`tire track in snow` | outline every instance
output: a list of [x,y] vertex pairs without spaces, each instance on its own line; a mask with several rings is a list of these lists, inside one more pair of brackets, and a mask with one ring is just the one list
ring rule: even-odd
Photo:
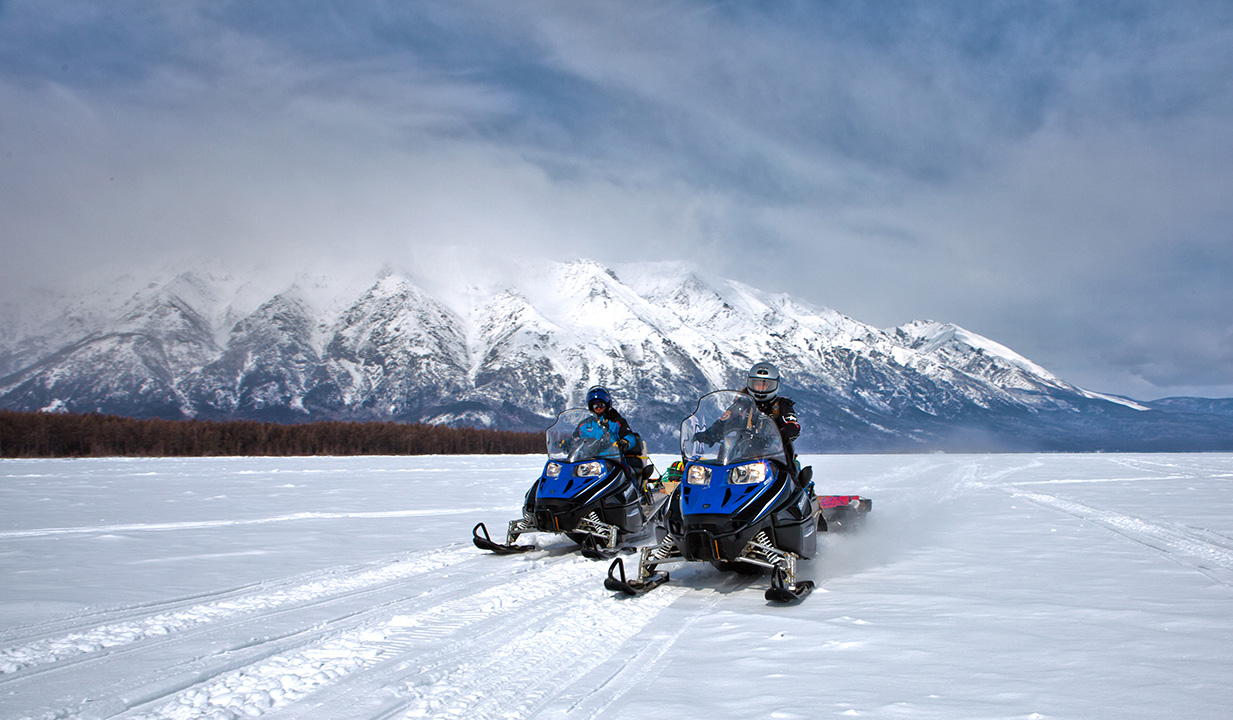
[[0,681],[24,669],[61,662],[76,656],[84,656],[139,643],[150,638],[162,638],[201,626],[241,616],[264,613],[280,608],[301,605],[402,581],[451,566],[476,557],[473,548],[456,548],[422,553],[408,559],[338,577],[327,578],[280,589],[251,593],[154,613],[143,618],[112,621],[0,649]]
[[[379,717],[522,717],[517,710],[542,701],[560,679],[552,673],[568,667],[568,674],[580,676],[605,660],[684,591],[665,592],[649,602],[621,603],[604,590],[594,562],[573,558],[532,568],[503,583],[407,614],[395,607],[387,619],[335,635],[230,672],[135,710],[123,717],[143,720],[257,716],[280,710],[279,716],[328,717],[339,715]],[[366,713],[357,712],[358,706],[379,704]],[[311,702],[295,703],[312,695]]]
[[1098,524],[1138,543],[1165,553],[1172,559],[1185,562],[1221,584],[1233,585],[1233,541],[1222,535],[1207,530],[1154,522],[1112,511],[1096,508],[1074,501],[1015,488],[1002,488],[1010,495],[1062,511],[1077,518]]

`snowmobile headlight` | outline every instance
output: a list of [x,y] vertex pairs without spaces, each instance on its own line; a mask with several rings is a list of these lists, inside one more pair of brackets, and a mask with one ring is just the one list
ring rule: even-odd
[[547,477],[559,477],[562,468],[560,464],[553,462],[551,462],[546,465],[544,476]]
[[604,467],[602,462],[589,462],[577,465],[573,473],[577,477],[596,477],[602,474]]
[[766,468],[765,464],[760,462],[739,466],[734,468],[729,472],[728,479],[728,484],[755,484],[762,483],[766,478]]
[[688,471],[686,480],[688,484],[695,485],[705,485],[709,484],[711,477],[711,472],[710,468],[700,465],[691,465]]

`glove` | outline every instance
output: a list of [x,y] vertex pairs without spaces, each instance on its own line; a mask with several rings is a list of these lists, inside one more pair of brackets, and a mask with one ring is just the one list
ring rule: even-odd
[[693,434],[692,438],[693,442],[698,443],[706,443],[706,437],[704,431],[698,431]]
[[623,452],[629,451],[631,444],[628,439],[624,438],[620,438],[617,443],[619,449]]

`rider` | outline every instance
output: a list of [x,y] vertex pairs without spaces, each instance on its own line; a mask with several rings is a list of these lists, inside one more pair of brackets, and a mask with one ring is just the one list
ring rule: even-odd
[[[753,398],[759,411],[773,419],[782,439],[790,473],[795,477],[798,469],[793,443],[800,434],[800,426],[791,399],[778,394],[780,374],[776,366],[764,361],[753,365],[748,374],[745,388],[741,392]],[[693,439],[713,444],[717,437],[718,428],[714,426],[695,434]],[[726,412],[720,423],[728,419]]]
[[778,391],[780,374],[776,366],[764,361],[754,364],[748,373],[746,388],[742,391],[754,398],[759,409],[774,420],[782,438],[788,458],[791,464],[795,457],[792,443],[798,438],[801,430],[792,399],[778,395]]
[[[591,387],[588,391],[586,400],[588,409],[593,413],[579,428],[584,436],[594,433],[602,434],[604,430],[608,431],[615,440],[618,447],[629,462],[636,458],[631,454],[638,450],[639,441],[637,436],[630,428],[627,422],[613,406],[610,391],[599,385]],[[631,467],[634,476],[641,478],[642,464],[639,459],[636,467]]]

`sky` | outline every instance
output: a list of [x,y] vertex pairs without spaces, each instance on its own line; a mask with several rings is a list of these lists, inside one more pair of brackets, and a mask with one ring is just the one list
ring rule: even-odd
[[1176,395],[1233,397],[1233,4],[1225,2],[602,2],[261,2],[0,0],[0,292],[9,300],[41,287],[78,287],[84,278],[212,257],[257,266],[306,262],[498,273],[506,260],[691,261],[703,269],[885,327],[926,319],[954,323],[1003,343],[1080,387],[1146,399]]

